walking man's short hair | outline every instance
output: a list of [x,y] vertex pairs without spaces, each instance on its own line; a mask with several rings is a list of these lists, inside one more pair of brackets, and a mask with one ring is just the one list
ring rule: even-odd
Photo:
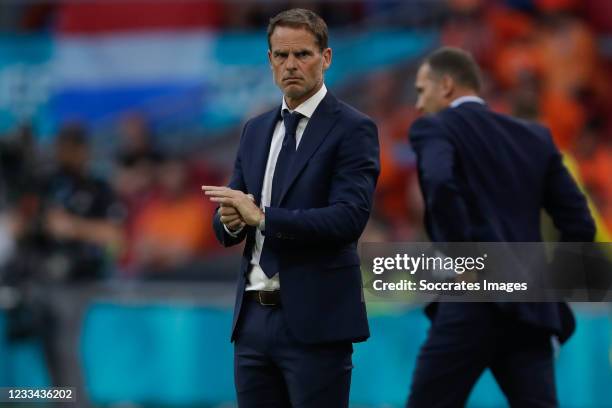
[[443,47],[438,49],[426,57],[424,63],[428,64],[433,74],[441,76],[448,75],[452,78],[459,84],[469,88],[477,92],[481,90],[481,77],[480,68],[470,53],[461,49],[453,47]]

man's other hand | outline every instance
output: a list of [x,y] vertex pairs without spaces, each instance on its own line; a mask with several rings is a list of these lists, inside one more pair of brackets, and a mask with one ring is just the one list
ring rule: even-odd
[[242,228],[246,225],[241,216],[239,212],[234,207],[221,204],[219,209],[220,221],[231,231],[236,231]]
[[[236,229],[240,226],[239,222],[243,222],[247,225],[252,226],[258,226],[264,217],[264,213],[254,202],[254,197],[250,194],[246,194],[241,191],[235,190],[222,186],[202,186],[202,189],[212,202],[219,203],[221,207],[220,210],[221,217],[228,216],[220,220],[231,229]],[[229,223],[234,224],[234,228],[227,224]]]

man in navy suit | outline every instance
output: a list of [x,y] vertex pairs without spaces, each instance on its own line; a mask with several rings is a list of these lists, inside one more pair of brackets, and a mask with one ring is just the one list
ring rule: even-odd
[[[410,141],[417,155],[419,180],[426,205],[425,224],[433,242],[471,241],[478,242],[541,242],[540,223],[541,208],[550,215],[562,241],[593,241],[595,228],[585,199],[565,167],[548,129],[536,124],[524,122],[491,111],[478,95],[480,84],[479,68],[469,53],[453,48],[441,48],[427,57],[417,73],[416,86],[418,97],[417,108],[426,115],[414,122],[410,130]],[[552,340],[564,342],[574,330],[573,315],[566,303],[432,303],[427,309],[432,325],[418,358],[408,402],[408,407],[463,407],[474,384],[485,369],[490,369],[512,407],[553,407],[558,406],[554,378]]]
[[235,245],[246,239],[238,283],[232,337],[235,344],[235,383],[240,407],[303,407],[324,408],[347,407],[352,365],[352,343],[368,339],[369,333],[357,249],[357,242],[368,220],[379,169],[379,146],[376,126],[368,117],[338,100],[326,89],[322,76],[333,60],[325,22],[312,11],[293,9],[281,13],[271,19],[268,27],[269,59],[275,82],[284,94],[281,105],[248,121],[244,127],[229,187],[204,186],[205,193],[221,206],[214,219],[214,227],[218,240],[225,246]]

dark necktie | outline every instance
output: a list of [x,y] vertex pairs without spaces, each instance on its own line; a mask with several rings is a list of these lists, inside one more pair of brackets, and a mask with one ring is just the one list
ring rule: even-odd
[[285,130],[285,134],[282,146],[278,156],[274,172],[273,179],[270,204],[273,208],[280,204],[280,196],[285,186],[286,177],[292,162],[296,153],[296,130],[299,122],[303,115],[298,112],[289,113],[288,109],[284,109],[282,113]]

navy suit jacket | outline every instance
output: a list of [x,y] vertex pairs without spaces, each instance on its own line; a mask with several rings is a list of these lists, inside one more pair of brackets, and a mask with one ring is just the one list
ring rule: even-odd
[[[417,154],[419,178],[426,206],[425,224],[432,242],[472,241],[479,242],[541,242],[540,220],[542,208],[549,214],[563,242],[590,242],[594,239],[595,227],[585,199],[563,164],[561,155],[553,142],[548,129],[539,125],[522,121],[491,111],[484,105],[474,102],[466,102],[455,108],[448,108],[435,115],[418,119],[410,128],[410,141]],[[499,305],[520,320],[550,330],[565,341],[574,329],[574,321],[569,307],[563,303],[508,303]]]
[[[262,255],[272,261],[273,273],[279,273],[282,307],[289,329],[297,339],[305,343],[317,343],[339,341],[364,341],[369,334],[357,248],[357,242],[368,220],[380,167],[377,129],[373,121],[363,114],[338,100],[329,91],[311,117],[301,139],[278,206],[265,208],[265,237]],[[263,180],[273,132],[280,117],[280,106],[250,120],[244,126],[232,176],[228,187],[254,195],[256,203],[260,203]],[[214,230],[219,241],[225,246],[235,245],[246,239],[238,281],[232,336],[233,341],[237,321],[239,317],[255,238],[255,228],[246,226],[236,238],[226,233],[217,213],[213,221]]]

